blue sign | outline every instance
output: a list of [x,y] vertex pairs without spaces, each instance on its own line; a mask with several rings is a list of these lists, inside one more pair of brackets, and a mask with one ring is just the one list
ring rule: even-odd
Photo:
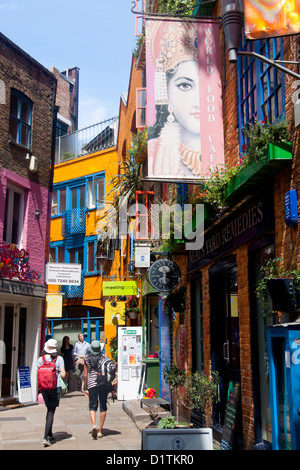
[[28,367],[20,367],[18,368],[19,376],[19,387],[22,389],[31,387],[30,372],[30,368]]
[[285,221],[288,226],[294,224],[298,224],[298,208],[297,193],[296,189],[295,189],[288,191],[285,195],[284,203],[285,205]]

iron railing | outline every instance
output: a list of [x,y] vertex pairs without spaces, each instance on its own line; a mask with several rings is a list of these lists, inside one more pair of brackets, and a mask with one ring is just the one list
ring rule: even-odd
[[61,162],[77,158],[84,155],[87,155],[100,150],[104,150],[111,147],[116,147],[117,143],[119,117],[114,117],[92,125],[72,133],[61,136],[56,139],[55,158],[55,164],[61,163]]

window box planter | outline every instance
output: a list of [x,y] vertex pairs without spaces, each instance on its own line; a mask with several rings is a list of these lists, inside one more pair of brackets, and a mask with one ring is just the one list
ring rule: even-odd
[[252,193],[254,188],[261,184],[265,184],[267,180],[289,164],[292,160],[292,145],[289,143],[281,143],[279,144],[268,144],[267,153],[266,158],[251,163],[242,168],[240,172],[235,176],[231,180],[227,187],[226,201],[230,203],[234,199],[248,193],[250,190]]
[[298,292],[295,287],[293,279],[289,278],[279,278],[275,279],[269,279],[267,282],[267,288],[271,297],[273,305],[274,310],[284,312],[293,312],[297,311],[299,302],[298,299]]

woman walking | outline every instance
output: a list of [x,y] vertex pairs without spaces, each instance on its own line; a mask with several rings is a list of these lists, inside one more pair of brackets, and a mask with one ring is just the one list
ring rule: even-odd
[[[101,368],[101,363],[109,357],[101,353],[101,345],[99,341],[95,340],[91,343],[90,350],[90,354],[85,359],[84,370],[85,396],[89,398],[89,410],[92,423],[92,428],[91,432],[93,439],[95,439],[103,437],[102,431],[106,416],[107,406],[107,396],[111,389],[111,385],[97,385],[98,372]],[[96,425],[96,414],[98,407],[98,401],[99,399],[100,417],[100,422],[98,432]],[[111,364],[116,367],[114,363]]]
[[72,372],[74,368],[74,360],[72,352],[74,346],[69,343],[69,337],[67,336],[66,335],[63,339],[61,350],[61,354],[64,360],[66,373],[66,379],[67,385],[69,390],[70,383],[72,378]]
[[[41,354],[38,360],[37,366],[39,368],[46,362],[50,363],[55,362],[56,368],[56,383],[54,388],[45,389],[41,391],[47,410],[45,428],[44,433],[43,446],[46,447],[51,446],[51,444],[54,440],[52,429],[53,425],[55,410],[59,406],[59,402],[61,397],[61,377],[63,380],[66,376],[63,358],[57,354],[57,341],[53,339],[49,339],[45,344],[44,349]],[[39,371],[38,374],[39,377]]]

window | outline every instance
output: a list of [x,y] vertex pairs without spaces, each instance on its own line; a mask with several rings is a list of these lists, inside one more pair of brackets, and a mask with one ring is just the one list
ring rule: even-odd
[[[253,124],[255,120],[262,121],[267,117],[272,123],[284,116],[285,108],[284,74],[268,64],[250,57],[240,56],[238,59],[238,65],[237,69],[238,75],[238,92],[239,132],[240,150],[245,143],[242,129],[249,124]],[[277,37],[264,40],[250,41],[244,39],[242,50],[246,51],[259,53],[267,58],[277,60],[283,60],[283,43],[282,38]]]
[[24,146],[30,149],[31,137],[32,108],[32,102],[24,95],[16,90],[12,89],[11,92],[10,115],[10,130],[9,130],[11,137],[15,142]]
[[87,208],[92,209],[104,204],[105,190],[105,183],[104,176],[95,176],[90,180],[88,182],[88,197]]
[[52,194],[52,202],[51,215],[54,216],[60,214],[66,210],[66,188],[59,190],[54,190]]
[[151,223],[151,206],[154,201],[154,191],[136,191],[136,223],[135,227],[136,231],[135,236],[136,234],[136,240],[146,240],[154,236],[154,228]]
[[69,261],[67,262],[72,263],[81,264],[83,270],[84,263],[83,265],[83,247],[79,248],[75,248],[68,250]]
[[136,128],[144,128],[146,125],[146,88],[140,88],[136,90]]
[[62,243],[59,245],[60,244],[55,245],[51,244],[49,256],[49,262],[52,263],[64,263],[64,247]]
[[5,210],[4,218],[4,222],[3,241],[9,243],[14,243],[20,247],[22,244],[22,235],[24,212],[24,192],[19,188],[8,185],[6,189]]

